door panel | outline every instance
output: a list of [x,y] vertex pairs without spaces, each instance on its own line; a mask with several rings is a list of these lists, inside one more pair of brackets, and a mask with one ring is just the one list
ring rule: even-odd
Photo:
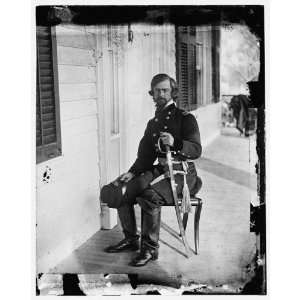
[[[102,157],[100,166],[102,175],[101,186],[102,186],[116,179],[122,172],[123,155],[124,151],[122,146],[124,137],[122,127],[122,113],[123,99],[124,95],[123,88],[123,68],[122,61],[124,37],[121,26],[101,26],[98,35],[98,50],[101,54],[101,60],[99,60],[99,80],[98,88],[100,105],[99,106],[101,111],[99,115],[101,125],[99,129],[100,133],[100,157]],[[116,209],[109,209],[104,207],[101,223],[103,228],[112,228],[117,222]]]
[[108,175],[108,181],[110,182],[117,178],[120,174],[121,173],[120,166],[120,147],[120,138],[114,138],[110,140],[110,145],[109,147],[110,151],[108,155],[109,164]]

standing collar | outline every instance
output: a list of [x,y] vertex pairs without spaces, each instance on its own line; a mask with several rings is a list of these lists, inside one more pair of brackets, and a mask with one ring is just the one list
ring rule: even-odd
[[164,108],[160,110],[156,110],[155,115],[156,116],[162,114],[163,116],[166,112],[167,114],[169,110],[170,111],[174,108],[176,107],[176,103],[172,100],[170,100],[164,107]]
[[176,106],[176,104],[172,98],[168,103],[167,101],[167,103],[162,110],[166,109],[167,107],[173,104]]

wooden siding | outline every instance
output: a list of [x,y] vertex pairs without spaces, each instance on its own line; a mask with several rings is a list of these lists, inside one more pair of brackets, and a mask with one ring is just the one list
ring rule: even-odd
[[84,117],[89,115],[92,116],[96,114],[97,112],[96,100],[94,99],[82,99],[84,100],[77,101],[63,102],[61,105],[61,120],[63,121],[76,118]]
[[76,66],[68,65],[59,65],[58,71],[60,76],[60,83],[67,84],[71,84],[90,83],[94,83],[96,79],[95,72],[95,67],[87,66],[80,66],[74,65]]
[[77,138],[79,135],[86,134],[89,132],[97,131],[98,127],[97,126],[97,117],[95,116],[88,116],[79,118],[75,119],[67,120],[64,123],[64,127],[62,133],[62,138],[65,139],[70,139],[73,137]]
[[96,48],[96,40],[95,36],[91,33],[82,29],[83,27],[77,26],[79,27],[58,26],[57,29],[57,41],[59,46],[64,46],[73,48],[86,49],[92,50]]
[[60,65],[83,66],[95,66],[95,60],[93,54],[94,52],[91,50],[62,46],[58,46],[57,48],[57,52],[58,60],[60,61]]
[[[58,72],[60,103],[62,140],[62,157],[37,165],[37,176],[36,180],[37,192],[37,245],[38,271],[47,269],[47,256],[49,261],[61,260],[66,253],[61,253],[60,249],[71,251],[93,233],[100,228],[99,219],[99,177],[98,130],[97,119],[98,115],[96,99],[96,75],[94,55],[96,43],[95,35],[86,31],[83,27],[57,26],[56,30],[58,66]],[[43,180],[46,167],[52,169],[47,182]]]
[[78,100],[85,99],[89,99],[96,98],[96,85],[93,83],[83,83],[79,84],[60,84],[59,89],[61,102]]

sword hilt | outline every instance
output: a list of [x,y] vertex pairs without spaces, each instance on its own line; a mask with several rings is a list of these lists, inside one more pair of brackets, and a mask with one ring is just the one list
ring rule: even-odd
[[167,153],[165,154],[169,153],[171,154],[172,152],[175,153],[175,151],[171,151],[170,146],[168,145],[164,145],[166,150],[167,151],[163,151],[161,147],[161,137],[159,137],[157,142],[157,146],[160,153]]

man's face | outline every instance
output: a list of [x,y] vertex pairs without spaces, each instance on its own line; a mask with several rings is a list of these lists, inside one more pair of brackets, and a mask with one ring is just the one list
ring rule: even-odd
[[162,81],[157,84],[153,87],[153,98],[157,108],[161,108],[165,106],[167,102],[171,100],[172,99],[171,94],[172,88],[171,90],[170,80],[167,79],[167,80]]

